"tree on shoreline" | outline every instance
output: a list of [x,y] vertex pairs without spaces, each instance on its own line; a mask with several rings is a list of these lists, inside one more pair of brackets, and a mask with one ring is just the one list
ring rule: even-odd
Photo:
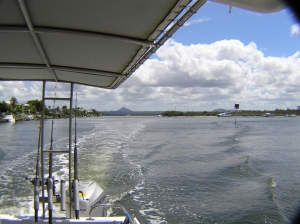
[[184,112],[178,111],[165,111],[162,115],[167,117],[176,116],[184,116]]
[[0,113],[9,111],[9,106],[6,102],[2,101],[1,103],[0,101]]
[[41,112],[42,110],[42,101],[37,99],[35,100],[31,100],[27,101],[27,104],[30,105],[29,109],[31,113]]
[[10,101],[10,105],[12,109],[13,110],[14,110],[17,103],[17,99],[15,97],[11,97]]
[[[9,113],[18,114],[22,113],[31,114],[41,114],[42,108],[42,100],[30,100],[25,103],[27,104],[18,103],[17,99],[15,97],[11,97],[9,104],[4,101],[0,102],[0,113]],[[103,113],[95,110],[96,109],[86,110],[81,107],[76,107],[78,108],[73,108],[73,114],[77,113],[76,114],[76,116],[83,117],[97,116],[101,116],[102,114]],[[70,108],[69,110],[65,104],[61,108],[58,106],[54,109],[59,116],[60,117],[68,117],[70,113]],[[45,114],[45,115],[50,116],[52,115],[48,112],[51,112],[48,110],[52,110],[50,105],[48,109],[46,105],[44,106]]]

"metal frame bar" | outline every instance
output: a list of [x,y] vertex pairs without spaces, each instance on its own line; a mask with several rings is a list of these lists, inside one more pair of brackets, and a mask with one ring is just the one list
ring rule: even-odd
[[79,73],[83,73],[93,75],[105,76],[114,77],[120,77],[122,78],[127,77],[123,74],[118,73],[103,71],[97,70],[85,69],[62,66],[52,66],[49,68],[48,69],[45,65],[33,64],[27,64],[7,63],[0,63],[0,68],[8,68],[27,69],[47,69],[52,70],[65,71]]
[[0,63],[0,68],[9,68],[26,69],[46,69],[48,68],[44,65],[38,64],[26,64],[10,63]]
[[52,97],[48,97],[44,99],[47,100],[57,100],[68,101],[72,99],[68,98],[62,98]]
[[141,57],[139,59],[134,65],[130,67],[126,73],[126,78],[120,78],[116,79],[111,88],[116,88],[120,86],[126,79],[130,77],[133,72],[141,66],[144,62],[146,60],[153,54],[171,37],[180,27],[184,25],[185,21],[187,21],[192,15],[196,13],[199,8],[203,6],[206,2],[206,0],[198,0],[192,5],[188,8],[186,13],[185,13],[167,30],[164,35],[160,37],[156,44],[158,46],[155,48],[151,48]]
[[56,70],[65,71],[81,73],[84,73],[92,75],[110,76],[115,77],[125,77],[125,75],[118,73],[103,71],[97,70],[85,69],[79,68],[75,68],[63,66],[52,66],[52,69]]
[[63,150],[45,150],[42,152],[56,153],[69,153],[69,151]]
[[193,0],[179,0],[172,10],[171,11],[163,21],[158,25],[156,31],[155,29],[149,37],[149,40],[158,40],[161,35],[170,28],[170,24],[171,24],[175,21],[177,17],[179,17],[186,8],[189,7],[189,6]]
[[32,25],[30,17],[27,9],[25,4],[23,0],[18,0],[20,8],[22,12],[29,30],[36,46],[43,60],[53,77],[56,82],[58,81],[57,77],[54,71],[52,70],[51,70],[49,61],[45,52],[42,46],[40,41],[37,36],[33,25]]
[[[49,28],[41,27],[35,27],[34,29],[34,33],[44,34],[42,33],[51,34],[64,35],[82,37],[101,39],[105,39],[115,41],[129,43],[137,45],[139,45],[147,47],[156,47],[156,46],[155,42],[151,42],[151,41],[134,38],[127,37],[123,36],[107,34],[103,33],[87,32],[74,30],[60,29]],[[21,32],[25,33],[30,32],[26,27],[18,26],[0,26],[0,33],[1,31],[8,32]]]

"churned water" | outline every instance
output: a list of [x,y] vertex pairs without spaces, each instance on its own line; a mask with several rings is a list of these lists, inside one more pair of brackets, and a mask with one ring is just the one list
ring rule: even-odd
[[[79,153],[79,177],[83,180],[94,180],[106,191],[110,202],[120,204],[128,209],[133,208],[141,219],[147,223],[289,223],[300,205],[300,118],[287,117],[262,118],[241,117],[237,119],[237,124],[234,124],[234,118],[187,118],[135,117],[103,117],[99,118],[77,118],[77,134]],[[33,214],[32,202],[33,186],[25,180],[25,176],[34,174],[37,153],[39,121],[27,121],[14,124],[0,123],[0,213],[25,214]],[[68,148],[68,119],[54,120],[54,149],[63,150]],[[66,179],[68,159],[66,155],[56,155],[55,160],[55,172],[58,179]],[[45,125],[45,149],[49,148],[51,120],[46,120]]]

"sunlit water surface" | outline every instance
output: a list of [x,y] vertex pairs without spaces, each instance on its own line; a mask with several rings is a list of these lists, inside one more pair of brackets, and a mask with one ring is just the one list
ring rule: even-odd
[[[288,118],[284,117],[266,118],[261,117],[251,118],[244,117],[236,119],[238,124],[234,124],[234,118],[186,118],[134,117],[103,117],[99,118],[77,118],[77,134],[79,153],[79,177],[83,180],[94,180],[106,191],[110,202],[120,204],[128,209],[133,208],[141,219],[146,223],[289,223],[300,205],[300,135],[300,118]],[[24,180],[26,175],[35,175],[35,170],[38,142],[39,121],[27,121],[14,124],[0,123],[0,213],[23,214],[33,214],[33,186]],[[54,120],[54,138],[53,149],[58,150],[68,150],[68,119]],[[66,179],[68,159],[66,155],[56,155],[54,170],[58,179]],[[46,120],[45,125],[45,149],[49,148],[51,120]]]

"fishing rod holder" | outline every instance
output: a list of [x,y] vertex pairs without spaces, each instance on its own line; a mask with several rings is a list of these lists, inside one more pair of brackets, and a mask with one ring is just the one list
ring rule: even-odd
[[[65,98],[57,97],[50,97],[46,97],[46,81],[43,81],[42,94],[42,107],[40,128],[38,150],[36,172],[37,172],[36,176],[40,178],[41,182],[41,196],[38,201],[42,203],[42,216],[45,220],[46,216],[46,210],[45,203],[51,204],[61,202],[61,211],[67,210],[66,207],[69,207],[70,212],[72,208],[72,204],[70,201],[68,204],[67,196],[65,190],[67,184],[69,189],[68,191],[70,195],[72,183],[72,151],[73,153],[72,144],[72,121],[73,99],[73,87],[74,83],[70,83],[70,93],[69,97],[63,97]],[[68,140],[68,149],[62,150],[53,150],[52,145],[49,150],[44,149],[44,132],[45,110],[45,101],[54,99],[54,104],[56,100],[65,101],[69,101],[69,105],[70,111],[69,115]],[[55,181],[51,180],[51,189],[49,189],[46,182],[48,178],[45,178],[46,168],[45,161],[46,153],[49,157],[49,178],[52,178],[52,174],[53,162],[52,156],[55,154],[60,154],[62,153],[68,155],[69,159],[68,166],[69,168],[68,181],[64,182],[62,187],[60,196],[55,194]],[[46,197],[45,193],[46,189],[48,192],[48,197]],[[53,119],[52,121],[52,135],[53,133]],[[53,140],[51,135],[51,145]]]
[[[46,81],[43,81],[42,104],[42,108],[37,157],[36,174],[35,176],[40,178],[36,181],[32,178],[35,188],[36,193],[35,198],[36,204],[42,203],[42,218],[46,220],[46,210],[47,212],[46,204],[48,204],[49,223],[52,223],[52,212],[54,208],[53,203],[60,203],[61,207],[61,211],[65,211],[67,218],[75,218],[79,220],[80,216],[88,217],[92,205],[104,203],[105,193],[96,183],[87,181],[79,181],[78,174],[78,151],[76,143],[77,142],[76,133],[76,111],[73,110],[73,94],[74,83],[70,83],[70,97],[61,98],[57,97],[46,97]],[[52,144],[53,140],[53,133],[54,127],[52,118],[50,149],[45,149],[44,144],[44,128],[46,100],[54,100],[53,110],[55,104],[55,100],[69,101],[69,105],[70,111],[69,110],[68,141],[68,149],[63,149],[53,150]],[[65,154],[68,158],[68,165],[69,170],[68,175],[68,179],[64,180],[61,180],[60,193],[56,194],[55,186],[57,181],[54,179],[53,172],[53,166],[54,160],[52,157],[58,154]],[[104,209],[98,209],[94,214],[95,217],[100,217],[105,216],[106,212]],[[72,126],[73,111],[75,112],[75,125],[74,129],[75,147],[72,144],[73,135]],[[49,158],[49,164],[48,169],[49,175],[46,177],[47,168],[45,163],[47,155]],[[77,107],[77,91],[76,89],[75,110]],[[40,207],[36,206],[36,215],[39,208]],[[39,190],[38,186],[41,186],[41,190]],[[36,222],[38,217],[36,216]],[[72,162],[74,163],[72,167]]]

